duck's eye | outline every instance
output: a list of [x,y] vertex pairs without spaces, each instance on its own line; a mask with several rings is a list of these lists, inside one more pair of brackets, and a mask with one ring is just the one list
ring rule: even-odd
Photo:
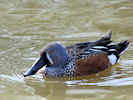
[[51,54],[54,52],[52,51],[47,52],[50,54]]

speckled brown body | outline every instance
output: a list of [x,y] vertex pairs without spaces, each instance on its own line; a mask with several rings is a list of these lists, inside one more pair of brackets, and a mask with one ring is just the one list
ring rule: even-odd
[[75,62],[75,69],[76,67],[75,73],[78,75],[86,75],[96,73],[102,71],[107,68],[111,66],[110,62],[106,54],[102,52],[100,52],[100,53],[89,56],[88,57],[84,59],[80,59]]

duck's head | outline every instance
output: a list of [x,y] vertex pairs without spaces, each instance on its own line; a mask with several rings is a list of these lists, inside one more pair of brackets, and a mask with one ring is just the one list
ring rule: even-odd
[[33,65],[28,71],[24,73],[24,77],[28,76],[33,75],[40,69],[44,66],[46,65],[46,67],[59,67],[63,66],[63,64],[67,61],[68,57],[68,56],[65,49],[60,44],[56,43],[50,43],[48,44],[44,47],[42,49],[40,53],[40,56],[39,57]]

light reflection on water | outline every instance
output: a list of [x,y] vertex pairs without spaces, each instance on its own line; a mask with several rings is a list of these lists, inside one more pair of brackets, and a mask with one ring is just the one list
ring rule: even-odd
[[[132,27],[133,23],[133,8],[133,4],[132,0],[122,0],[112,1],[100,0],[102,1],[94,0],[66,0],[40,0],[36,1],[28,0],[17,0],[8,1],[10,0],[5,0],[0,2],[0,66],[0,100],[9,100],[9,98],[16,100],[46,100],[76,100],[81,99],[86,100],[90,99],[97,100],[106,100],[108,97],[112,100],[118,100],[116,99],[125,100],[132,100],[133,96],[132,95],[133,91],[132,87],[133,83],[133,59],[132,50],[133,48],[132,43],[133,31]],[[36,75],[26,78],[23,77],[23,73],[30,67],[38,56],[41,48],[46,44],[50,42],[58,42],[65,46],[71,45],[76,43],[88,41],[93,41],[104,35],[107,30],[113,29],[113,35],[112,37],[115,42],[118,42],[122,40],[130,40],[131,42],[130,47],[126,53],[122,55],[120,61],[114,66],[100,73],[87,76],[77,77],[54,78],[46,77],[42,77],[38,72]]]

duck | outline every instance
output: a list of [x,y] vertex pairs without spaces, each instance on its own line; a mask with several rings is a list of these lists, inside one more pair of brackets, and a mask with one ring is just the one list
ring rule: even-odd
[[39,58],[36,60],[32,67],[27,70],[24,74],[24,78],[25,77],[36,74],[41,68],[45,66],[45,68],[43,72],[43,75],[52,77],[77,76],[83,76],[100,72],[116,64],[121,55],[122,54],[126,51],[128,47],[130,42],[127,40],[117,43],[112,43],[113,41],[111,40],[112,30],[109,30],[107,35],[106,35],[98,40],[93,42],[88,42],[78,43],[70,46],[64,47],[60,44],[55,42],[51,43],[49,43],[46,45],[41,49]]

